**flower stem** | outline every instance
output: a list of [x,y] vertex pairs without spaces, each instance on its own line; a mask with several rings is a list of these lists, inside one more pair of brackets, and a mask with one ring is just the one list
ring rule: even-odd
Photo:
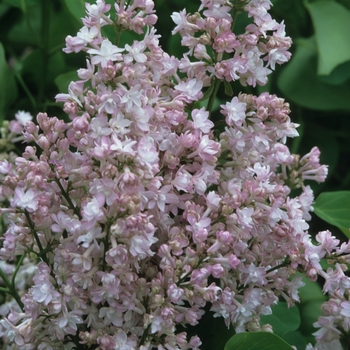
[[110,241],[109,239],[110,233],[110,229],[112,225],[112,223],[111,221],[107,223],[106,234],[105,238],[104,239],[104,253],[102,267],[102,271],[105,271],[107,263],[106,260],[106,252],[109,250],[110,244],[109,245]]
[[[42,245],[35,229],[34,223],[33,223],[27,210],[24,210],[24,213],[26,217],[28,224],[34,237],[40,251],[41,253],[44,249]],[[46,256],[47,255],[43,254],[39,257],[49,266],[50,266]]]
[[221,83],[221,80],[215,77],[214,80],[214,88],[212,94],[210,95],[207,107],[207,110],[209,113],[210,116],[213,108],[217,93]]
[[11,283],[13,286],[15,283],[15,279],[20,267],[21,266],[25,256],[25,254],[23,254],[20,258],[16,266],[16,268],[12,276]]
[[149,333],[150,327],[151,329],[151,323],[145,330],[141,338],[140,342],[140,346],[144,344],[146,340]]
[[278,269],[286,266],[290,263],[289,259],[285,259],[282,263],[266,271],[266,275],[267,274]]
[[37,108],[37,104],[34,97],[27,86],[22,77],[19,73],[15,73],[15,76],[19,83],[20,84],[27,95],[31,103],[33,108],[36,110]]
[[18,264],[17,265],[16,269],[11,282],[10,281],[0,267],[0,277],[6,285],[7,289],[5,288],[0,288],[0,291],[9,294],[14,298],[21,309],[23,312],[24,310],[24,305],[17,291],[16,290],[14,283],[15,277],[17,273],[18,269],[22,262],[24,257],[24,254],[20,259]]
[[59,187],[63,196],[66,200],[73,211],[79,218],[80,219],[82,219],[82,217],[76,206],[74,206],[74,205],[70,198],[64,189],[62,185],[59,180],[60,179],[55,178],[55,181]]

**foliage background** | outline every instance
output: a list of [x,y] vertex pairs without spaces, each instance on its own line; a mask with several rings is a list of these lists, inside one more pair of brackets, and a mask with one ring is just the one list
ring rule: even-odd
[[[284,98],[290,103],[292,120],[300,124],[298,137],[290,145],[292,152],[304,155],[315,145],[320,148],[322,164],[329,164],[329,175],[327,181],[319,186],[311,184],[316,196],[315,213],[329,223],[314,215],[310,227],[310,233],[314,234],[321,230],[329,229],[343,241],[349,236],[350,218],[350,28],[350,0],[273,0],[272,18],[285,22],[287,34],[293,39],[292,58],[290,62],[279,68],[271,75],[267,86],[254,88],[248,87],[244,88],[238,83],[232,83],[232,89],[235,94],[241,91],[256,94],[266,91]],[[80,18],[84,16],[84,0],[0,0],[0,122],[12,119],[18,110],[30,111],[34,116],[40,111],[66,118],[61,105],[55,103],[54,96],[60,92],[66,92],[69,82],[76,79],[76,70],[85,65],[85,58],[83,53],[68,55],[62,52],[67,34],[74,36],[81,27]],[[317,320],[324,297],[318,284],[309,283],[301,291],[301,305],[289,311],[283,303],[274,310],[274,315],[264,318],[261,322],[273,324],[279,336],[303,349],[308,341],[312,341],[312,323]],[[157,30],[162,35],[161,44],[167,53],[180,57],[184,51],[180,44],[180,37],[170,35],[173,26],[170,16],[172,12],[187,8],[187,12],[196,12],[200,0],[154,0],[158,17]],[[205,336],[205,349],[222,349],[232,333],[217,321],[214,327],[210,318],[197,329],[193,329],[193,333],[200,332]],[[242,33],[251,19],[242,14],[237,17],[236,33]],[[135,35],[123,32],[122,44],[132,41]],[[224,91],[219,91],[216,107],[226,98]],[[0,142],[0,154],[9,147]],[[106,32],[108,36],[113,37],[114,32]],[[113,4],[113,0],[105,1]]]

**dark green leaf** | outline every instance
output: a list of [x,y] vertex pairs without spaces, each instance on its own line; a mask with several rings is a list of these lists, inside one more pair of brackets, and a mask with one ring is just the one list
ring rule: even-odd
[[16,43],[21,45],[25,45],[26,47],[31,46],[38,46],[40,36],[41,22],[41,11],[40,6],[34,6],[27,9],[26,16],[29,16],[27,20],[22,16],[21,20],[14,24],[8,34],[8,38],[12,43]]
[[60,51],[59,51],[52,55],[49,59],[48,64],[48,68],[47,77],[46,79],[48,83],[53,83],[54,79],[59,75],[65,73],[66,69],[64,58],[64,53]]
[[47,69],[45,77],[45,81],[47,86],[54,87],[54,79],[59,75],[66,71],[65,54],[61,51],[57,51],[49,57],[48,62],[46,63],[41,50],[37,49],[31,52],[23,61],[23,68],[21,74],[26,78],[27,82],[34,83],[38,88],[42,82],[43,76],[43,65],[47,64]]
[[319,54],[318,67],[318,75],[329,75],[336,66],[350,60],[350,44],[349,40],[350,26],[350,11],[340,4],[335,1],[319,0],[321,1],[307,2],[305,4],[311,16],[315,31],[317,45]]
[[81,17],[82,19],[85,15],[85,1],[83,0],[73,0],[75,1],[69,0],[65,0],[65,3],[68,9],[75,18],[80,22],[81,22]]
[[40,50],[36,49],[31,52],[23,61],[23,65],[22,74],[28,82],[33,83],[37,86],[39,86],[39,83],[42,78],[42,67],[44,63],[43,58],[43,57]]
[[210,307],[208,304],[205,308],[205,313],[198,324],[195,326],[190,326],[183,328],[180,325],[177,329],[178,332],[186,331],[188,340],[193,336],[198,336],[202,343],[200,350],[223,350],[226,343],[232,336],[235,332],[235,331],[231,324],[230,329],[226,326],[222,317],[218,318],[213,318],[213,312],[210,312]]
[[181,36],[178,34],[174,35],[171,35],[168,40],[167,45],[167,52],[171,55],[176,56],[174,57],[180,58],[187,50],[188,52],[188,48],[181,45]]
[[[97,2],[94,0],[64,0],[66,5],[68,9],[75,18],[80,22],[81,22],[81,18],[85,17],[85,3],[95,4]],[[112,5],[115,2],[112,0],[106,0],[107,5],[108,3]]]
[[[4,2],[14,7],[17,7],[23,9],[23,5],[22,0],[4,0]],[[26,4],[24,4],[28,7],[39,2],[39,0],[26,0]]]
[[321,301],[322,302],[326,300],[326,296],[323,294],[322,289],[318,283],[310,281],[311,280],[304,276],[303,281],[306,285],[299,289],[299,295],[301,303],[299,309],[302,309],[303,305],[309,302],[317,301]]
[[305,350],[306,347],[308,342],[305,338],[303,334],[299,331],[293,331],[284,335],[283,340],[285,340],[287,343],[297,347],[298,350]]
[[317,77],[317,50],[314,38],[313,37],[306,39],[299,39],[296,43],[297,46],[295,54],[289,63],[281,72],[277,81],[278,85],[281,90],[289,99],[303,107],[318,110],[345,110],[350,111],[350,103],[349,99],[350,93],[350,84],[346,83],[339,85],[330,85],[323,82]]
[[[64,7],[57,13],[51,18],[50,24],[49,47],[61,51],[64,46],[65,48],[65,39],[68,35],[75,36],[82,24],[75,20],[74,16],[69,12],[67,8]],[[64,26],[61,24],[64,23]]]
[[55,83],[58,88],[59,92],[63,93],[67,93],[68,89],[68,86],[70,82],[78,80],[77,72],[75,71],[71,71],[60,75],[55,78]]
[[[337,191],[335,192],[326,192],[321,194],[316,200],[314,206],[314,210],[317,216],[318,216],[325,221],[344,230],[349,229],[350,227],[350,191]],[[350,234],[348,230],[347,231],[347,235],[350,239]]]
[[273,328],[274,333],[278,335],[283,338],[283,336],[289,332],[293,331],[298,329],[300,324],[300,318],[299,311],[297,307],[288,308],[287,303],[285,302],[280,302],[276,305],[272,306],[272,315],[265,315],[261,316],[261,324],[270,324]]
[[231,84],[225,80],[224,81],[224,85],[225,93],[227,96],[232,97],[234,93],[233,94],[233,90]]
[[321,81],[328,84],[334,85],[338,85],[344,83],[349,80],[350,76],[350,60],[339,65],[332,71],[330,75],[324,76],[319,76],[320,81]]
[[[314,338],[312,335],[316,330],[313,325],[318,319],[321,314],[321,306],[327,298],[323,293],[321,287],[319,283],[311,281],[303,275],[303,281],[305,284],[305,286],[299,289],[300,304],[298,304],[301,322],[300,326],[298,330],[302,335],[304,339],[299,339],[300,337],[293,332],[285,335],[284,340],[293,345],[297,346],[298,350],[304,350],[305,346],[301,345],[301,341],[303,340],[307,343],[314,342]],[[291,341],[289,337],[296,337],[296,341]]]
[[224,350],[292,350],[292,347],[278,336],[274,334],[266,332],[258,332],[254,333],[240,333],[233,336],[226,344]]
[[315,340],[312,335],[317,329],[313,325],[318,319],[322,314],[321,307],[324,301],[325,300],[316,300],[305,303],[301,303],[300,307],[301,323],[300,330],[308,342],[311,342]]
[[4,3],[0,4],[0,18],[9,10],[10,6],[7,4]]
[[5,52],[2,44],[0,42],[0,121],[5,119],[7,109],[11,106],[14,101],[16,100],[18,91],[17,90],[17,86],[13,71],[8,65],[6,61]]

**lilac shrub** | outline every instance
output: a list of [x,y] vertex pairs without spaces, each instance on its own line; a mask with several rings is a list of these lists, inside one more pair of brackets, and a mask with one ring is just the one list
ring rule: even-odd
[[[259,317],[271,313],[271,307],[282,297],[290,306],[299,301],[298,289],[303,286],[302,277],[296,273],[301,270],[314,282],[319,274],[326,279],[325,290],[333,298],[325,304],[326,316],[320,318],[316,349],[339,346],[340,331],[349,331],[350,304],[346,297],[350,279],[344,275],[346,257],[350,250],[349,244],[341,244],[328,231],[320,232],[314,244],[307,230],[314,197],[311,188],[304,184],[305,180],[324,181],[328,168],[319,162],[319,152],[316,147],[303,157],[291,153],[286,145],[287,137],[297,137],[296,124],[290,121],[288,103],[274,95],[263,93],[259,96],[240,93],[219,105],[224,129],[220,134],[211,119],[214,100],[221,82],[239,81],[243,85],[264,85],[275,66],[289,60],[291,39],[285,35],[284,24],[274,21],[268,12],[272,3],[267,0],[202,0],[198,12],[188,15],[185,10],[171,16],[176,25],[173,34],[179,33],[188,51],[181,59],[168,55],[159,45],[159,37],[153,26],[157,21],[152,0],[118,1],[112,6],[98,0],[94,5],[87,4],[83,26],[76,36],[66,38],[65,53],[86,52],[86,67],[78,70],[79,80],[69,84],[68,94],[57,94],[57,101],[63,102],[70,123],[40,112],[35,123],[30,120],[15,125],[28,145],[21,157],[0,163],[2,213],[8,223],[0,252],[2,288],[13,297],[1,309],[0,333],[6,349],[124,349],[200,349],[202,340],[197,336],[189,337],[183,329],[199,324],[207,306],[215,318],[222,317],[227,327],[233,326],[236,332],[271,331],[270,327],[260,326]],[[245,10],[252,19],[244,34],[236,35],[232,31],[236,14]],[[137,32],[141,38],[123,46],[117,46],[124,30]],[[115,44],[103,36],[101,30],[105,25],[116,28]],[[320,262],[322,258],[334,259],[335,268],[323,272]],[[299,189],[298,197],[291,194],[293,189]]]

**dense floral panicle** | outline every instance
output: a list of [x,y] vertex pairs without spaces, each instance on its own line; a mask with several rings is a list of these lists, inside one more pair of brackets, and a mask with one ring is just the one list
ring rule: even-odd
[[[199,12],[194,15],[186,14],[185,10],[178,13],[173,13],[172,18],[176,25],[173,34],[179,32],[182,37],[182,44],[190,49],[187,55],[206,60],[206,65],[201,65],[202,77],[203,82],[207,76],[212,74],[214,68],[215,76],[226,81],[239,80],[244,85],[266,85],[267,77],[275,68],[275,64],[282,64],[290,59],[290,54],[288,50],[291,45],[291,39],[286,36],[283,22],[279,24],[267,12],[271,4],[267,1],[247,1],[246,5],[233,2],[211,2],[203,1]],[[254,24],[247,25],[245,33],[235,36],[231,29],[232,20],[231,13],[240,10],[248,11],[248,16],[253,18]],[[211,47],[217,54],[215,62],[207,53],[207,47]],[[197,63],[191,63],[187,72],[188,74],[198,68]]]
[[[289,60],[290,38],[286,37],[283,23],[278,23],[269,16],[270,0],[256,0],[240,2],[202,0],[198,13],[188,15],[185,10],[172,16],[183,43],[190,50],[181,59],[170,56],[159,47],[159,36],[151,26],[157,21],[152,0],[117,1],[113,7],[100,0],[87,5],[83,26],[76,36],[67,36],[65,53],[84,51],[87,56],[86,67],[78,70],[79,81],[70,83],[67,94],[57,95],[71,121],[66,123],[40,112],[35,123],[26,112],[19,112],[10,127],[12,138],[23,132],[22,138],[29,144],[20,158],[0,161],[0,199],[8,208],[0,209],[8,225],[0,252],[3,272],[10,279],[20,255],[26,256],[19,273],[27,274],[24,280],[17,275],[15,282],[23,307],[12,300],[1,309],[0,336],[10,349],[72,349],[83,344],[89,349],[200,349],[201,340],[178,330],[199,324],[207,307],[239,332],[260,330],[259,316],[271,313],[271,307],[282,297],[291,305],[299,301],[298,290],[303,285],[300,276],[292,277],[300,268],[314,281],[320,274],[325,280],[324,292],[330,293],[337,307],[325,304],[325,315],[317,322],[321,329],[316,336],[320,343],[337,342],[339,337],[336,327],[343,327],[349,315],[347,297],[349,280],[344,272],[350,245],[342,244],[327,231],[321,232],[313,243],[307,231],[314,195],[305,180],[324,181],[328,169],[319,163],[319,150],[315,147],[304,158],[291,154],[286,144],[287,138],[297,136],[297,125],[289,119],[289,104],[276,96],[264,93],[259,96],[240,94],[221,104],[221,121],[225,126],[217,136],[210,109],[202,106],[213,84],[222,81],[240,80],[243,85],[265,84],[272,68]],[[131,30],[144,36],[121,47],[101,35],[101,27],[112,24],[118,31]],[[232,32],[233,17],[237,11],[246,11],[253,21],[240,36]],[[334,269],[322,270],[320,260],[326,257],[337,263]],[[291,196],[294,188],[299,189],[299,196]]]

